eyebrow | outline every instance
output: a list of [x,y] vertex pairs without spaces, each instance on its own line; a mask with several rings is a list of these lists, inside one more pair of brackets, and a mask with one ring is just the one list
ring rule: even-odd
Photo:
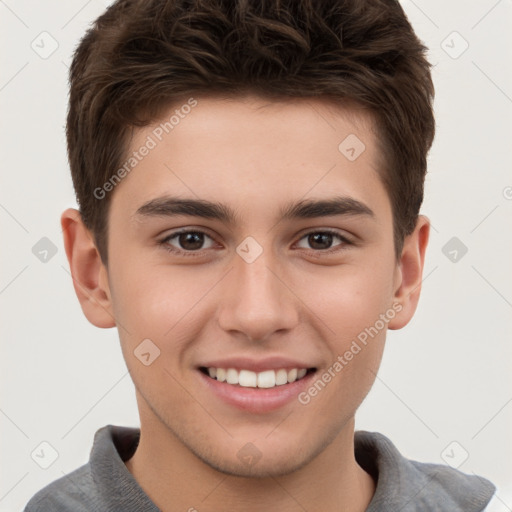
[[[235,225],[239,217],[236,211],[224,204],[200,199],[181,198],[169,196],[164,196],[150,200],[137,209],[135,217],[169,217],[183,215],[219,220],[229,225]],[[351,197],[340,196],[327,199],[309,199],[287,204],[280,209],[280,220],[301,219],[307,219],[331,216],[364,216],[375,217],[374,213],[367,205]]]

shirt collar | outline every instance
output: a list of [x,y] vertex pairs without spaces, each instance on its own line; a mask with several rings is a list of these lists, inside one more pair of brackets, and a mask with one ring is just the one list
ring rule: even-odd
[[[402,456],[392,442],[379,432],[355,431],[355,458],[359,465],[372,476],[377,483],[375,493],[366,512],[400,511],[405,512],[418,512],[428,510],[450,510],[450,512],[480,512],[488,502],[495,491],[495,486],[489,481],[476,475],[468,475],[445,465],[424,463],[409,460]],[[92,476],[98,487],[108,509],[121,510],[128,512],[158,512],[159,510],[139,485],[125,465],[125,461],[132,457],[137,447],[140,436],[140,429],[136,428],[108,425],[96,432],[90,459]]]
[[377,480],[376,490],[366,512],[398,511],[417,512],[428,510],[448,510],[452,512],[480,512],[489,501],[496,489],[490,481],[477,475],[469,475],[443,464],[424,463],[406,459],[386,436],[376,432],[360,431],[355,431],[355,456],[357,463]]

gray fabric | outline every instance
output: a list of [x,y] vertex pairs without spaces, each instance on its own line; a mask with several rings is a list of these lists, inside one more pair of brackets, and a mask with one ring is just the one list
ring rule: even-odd
[[[475,475],[469,475],[444,465],[415,462],[404,458],[388,438],[376,432],[355,431],[355,453],[357,462],[377,480],[376,492],[366,512],[418,512],[422,511],[449,512],[481,512],[495,491],[495,486],[488,480]],[[135,480],[124,464],[135,452],[139,439],[140,429],[108,425],[96,432],[89,462],[76,470],[50,484],[35,494],[25,507],[24,512],[155,512],[159,511]]]
[[477,475],[469,475],[445,465],[419,462],[404,458],[388,438],[378,432],[355,431],[355,452],[358,463],[369,473],[378,476],[376,492],[366,512],[382,512],[386,511],[415,512],[425,511],[448,512],[479,512],[483,510],[496,490],[495,486],[488,480]]
[[138,443],[139,429],[107,425],[96,432],[89,462],[65,476],[51,483],[34,495],[25,507],[24,512],[134,512],[158,512],[158,509],[140,487],[126,467],[124,463],[134,452]]

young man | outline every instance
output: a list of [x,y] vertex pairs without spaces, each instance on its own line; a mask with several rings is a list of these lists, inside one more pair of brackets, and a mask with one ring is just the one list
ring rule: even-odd
[[400,329],[410,321],[418,303],[430,222],[420,214],[427,153],[434,137],[433,88],[424,47],[416,37],[399,3],[392,0],[286,1],[241,1],[120,0],[109,8],[82,40],[73,58],[67,131],[69,158],[80,210],[67,209],[62,216],[65,245],[77,295],[88,321],[101,328],[118,327],[123,354],[136,389],[141,429],[108,425],[97,431],[89,463],[41,490],[30,501],[25,511],[304,511],[483,511],[496,490],[489,480],[441,465],[406,460],[385,435],[354,430],[354,415],[373,384],[381,360],[387,329]]

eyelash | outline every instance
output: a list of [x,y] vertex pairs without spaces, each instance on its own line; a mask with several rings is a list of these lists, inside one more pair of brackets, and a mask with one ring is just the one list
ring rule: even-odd
[[[170,246],[168,242],[173,239],[182,234],[194,233],[195,234],[202,234],[213,239],[208,233],[199,229],[184,229],[172,233],[159,242],[159,245],[163,246],[164,250],[176,255],[188,257],[195,257],[204,256],[204,250],[188,251],[183,250]],[[339,245],[328,249],[320,250],[316,250],[312,249],[309,251],[316,255],[315,256],[323,254],[331,254],[346,249],[346,246],[354,244],[352,242],[338,232],[331,229],[328,228],[324,229],[313,230],[302,235],[299,241],[312,234],[329,234],[338,238],[343,243]]]

